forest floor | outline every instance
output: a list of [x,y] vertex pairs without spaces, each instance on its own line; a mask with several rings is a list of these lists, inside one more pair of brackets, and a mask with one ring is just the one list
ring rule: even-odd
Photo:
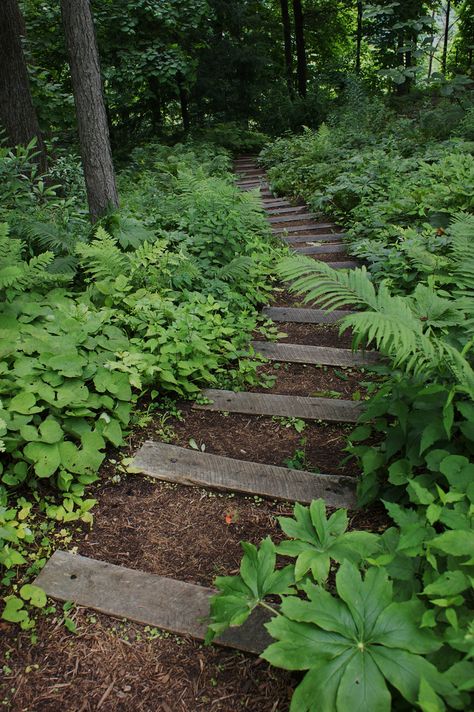
[[[292,514],[293,503],[161,482],[139,475],[124,474],[120,459],[134,454],[144,441],[154,439],[189,448],[191,440],[211,454],[319,472],[356,477],[358,473],[353,462],[345,462],[345,439],[352,426],[308,420],[301,433],[287,420],[271,417],[193,410],[189,402],[177,401],[171,417],[164,419],[158,411],[149,412],[144,403],[142,421],[129,437],[127,447],[109,456],[93,495],[97,498],[93,528],[76,524],[64,532],[64,548],[95,559],[208,587],[217,575],[238,573],[241,556],[240,540],[258,543],[267,535],[279,540],[277,517]],[[286,712],[298,677],[273,668],[255,656],[213,646],[206,647],[198,641],[77,607],[67,613],[77,626],[75,635],[64,627],[62,606],[58,603],[56,615],[38,620],[36,645],[31,645],[31,633],[1,622],[0,658],[3,669],[0,700],[5,710],[32,712],[195,712]],[[293,395],[322,395],[351,399],[356,392],[363,398],[369,374],[362,369],[275,363],[260,366],[263,373],[276,377],[271,389],[255,388],[250,390]],[[278,330],[287,334],[280,342],[350,348],[350,334],[339,335],[337,327],[314,324],[280,323]],[[387,526],[384,510],[379,504],[363,511],[351,511],[350,527],[380,532]],[[279,288],[273,306],[296,306],[298,299]]]

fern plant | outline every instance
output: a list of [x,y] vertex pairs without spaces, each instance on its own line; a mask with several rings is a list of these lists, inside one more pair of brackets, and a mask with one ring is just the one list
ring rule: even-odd
[[10,301],[16,294],[30,290],[42,291],[66,282],[68,278],[66,275],[53,274],[49,272],[48,268],[54,260],[54,254],[50,252],[45,252],[28,260],[23,259],[24,246],[21,241],[10,237],[10,230],[7,223],[0,223],[0,298]]
[[365,267],[352,270],[334,270],[325,263],[302,257],[292,257],[283,259],[279,266],[279,273],[283,278],[292,282],[291,290],[305,294],[305,302],[312,302],[328,310],[351,306],[360,310],[347,315],[341,322],[341,331],[352,329],[354,333],[353,347],[372,344],[397,367],[416,375],[449,377],[454,378],[459,388],[474,397],[474,372],[467,358],[473,334],[469,332],[467,342],[462,349],[455,347],[447,338],[450,326],[465,323],[468,328],[466,296],[473,291],[468,289],[468,274],[463,283],[462,298],[441,298],[432,286],[419,285],[411,296],[405,297],[391,294],[386,283],[382,282],[377,291]]

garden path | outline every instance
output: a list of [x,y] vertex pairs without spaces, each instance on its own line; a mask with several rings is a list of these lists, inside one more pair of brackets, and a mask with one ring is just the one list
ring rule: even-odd
[[[282,366],[287,371],[270,392],[235,392],[208,389],[203,391],[204,398],[194,405],[195,410],[215,411],[224,418],[229,413],[249,414],[255,418],[264,415],[308,421],[347,423],[356,422],[361,406],[357,400],[341,398],[339,391],[308,396],[307,374],[300,369],[312,364],[323,368],[342,367],[357,370],[374,361],[376,355],[354,353],[346,347],[348,337],[330,337],[337,342],[330,345],[318,343],[318,330],[308,337],[307,329],[328,328],[327,324],[336,324],[347,312],[326,313],[314,308],[295,306],[290,296],[283,296],[282,303],[264,309],[264,314],[296,335],[295,343],[253,341],[254,349],[268,358],[271,365]],[[52,597],[94,609],[113,616],[143,623],[176,633],[202,639],[206,631],[205,619],[213,589],[57,550],[35,581]],[[273,500],[308,502],[321,496],[329,506],[355,507],[355,478],[340,474],[315,473],[300,467],[284,467],[235,458],[234,453],[214,454],[149,440],[136,453],[131,471],[167,482],[267,497]],[[273,234],[288,244],[294,253],[310,255],[340,269],[355,267],[357,263],[348,260],[344,250],[343,235],[332,222],[321,222],[302,205],[293,205],[289,200],[274,197],[264,172],[252,157],[245,156],[235,160],[236,184],[243,190],[259,190]],[[240,628],[229,631],[214,642],[247,652],[258,653],[270,642],[264,627],[265,617],[259,610]],[[360,378],[356,373],[349,385],[357,385]]]

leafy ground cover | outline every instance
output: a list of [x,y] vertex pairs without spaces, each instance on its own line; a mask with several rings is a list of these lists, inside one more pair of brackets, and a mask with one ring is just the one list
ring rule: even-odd
[[55,522],[92,521],[93,499],[86,490],[95,481],[107,448],[120,446],[129,431],[137,399],[146,392],[154,405],[167,393],[191,398],[204,385],[240,387],[245,382],[256,383],[258,363],[247,346],[252,332],[257,328],[259,303],[266,300],[277,250],[271,246],[267,225],[255,195],[241,193],[232,185],[227,151],[198,143],[168,148],[155,144],[137,149],[119,178],[123,202],[120,212],[108,215],[92,231],[86,222],[81,175],[75,157],[63,157],[55,163],[48,177],[39,176],[32,159],[33,147],[13,152],[0,148],[1,198],[0,206],[1,392],[0,431],[2,451],[0,499],[0,562],[3,586],[10,587],[11,595],[5,597],[3,619],[35,627],[27,607],[44,607],[46,598],[27,582],[43,564],[50,544],[48,534]]
[[[285,258],[278,271],[307,302],[329,309],[351,307],[359,310],[342,321],[341,332],[351,328],[355,345],[375,346],[387,361],[377,369],[383,381],[374,383],[358,428],[349,435],[348,451],[360,467],[359,504],[382,501],[392,524],[380,534],[347,529],[347,514],[342,510],[328,515],[321,500],[306,508],[296,504],[292,517],[278,518],[285,539],[266,539],[258,546],[245,542],[239,574],[215,579],[220,592],[214,599],[209,640],[230,625],[240,625],[258,604],[272,611],[273,618],[267,627],[274,640],[262,656],[275,667],[306,672],[290,703],[293,712],[345,711],[352,707],[382,710],[413,708],[425,710],[466,709],[473,705],[472,643],[473,523],[473,411],[472,314],[474,287],[472,191],[474,167],[469,129],[472,110],[457,117],[454,126],[436,124],[437,110],[421,124],[416,119],[391,116],[381,102],[368,102],[359,110],[357,127],[352,124],[354,111],[344,112],[331,125],[273,143],[261,154],[276,189],[303,198],[317,211],[332,213],[346,227],[352,252],[365,259],[369,266],[347,272],[333,270],[324,263],[300,257]],[[433,124],[444,134],[435,137]]]

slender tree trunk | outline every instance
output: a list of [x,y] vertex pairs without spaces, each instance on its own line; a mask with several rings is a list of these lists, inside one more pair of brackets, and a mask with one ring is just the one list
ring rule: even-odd
[[[428,79],[431,77],[433,69],[434,51],[433,46],[435,39],[434,32],[434,28],[433,30],[430,40],[430,51],[429,56],[428,75]],[[434,22],[436,17],[436,12],[437,11],[433,10],[432,14],[432,18],[433,24]]]
[[150,105],[152,121],[154,130],[159,130],[161,127],[163,122],[163,118],[161,94],[161,86],[159,81],[156,76],[150,76],[148,81],[151,95],[151,101]]
[[77,116],[78,130],[91,220],[94,222],[105,214],[109,209],[118,207],[118,198],[111,152],[109,131],[104,101],[98,50],[89,0],[61,0],[62,19],[69,59]]
[[0,0],[0,126],[5,129],[9,145],[28,144],[35,137],[37,141],[37,162],[43,172],[46,167],[46,154],[36,113],[32,100],[26,63],[23,51],[21,38],[24,34],[24,23],[19,8],[17,0]]
[[442,71],[444,75],[446,73],[447,63],[447,56],[449,37],[449,29],[451,6],[451,0],[447,0],[446,9],[446,13],[444,33],[444,37],[442,59]]
[[293,76],[293,57],[292,46],[291,25],[289,11],[288,0],[280,0],[284,43],[285,66],[287,81],[288,91],[291,99],[294,95]]
[[189,101],[188,93],[184,85],[182,76],[178,76],[177,82],[178,84],[179,95],[183,127],[184,131],[188,132],[190,128]]
[[358,0],[357,5],[357,22],[356,45],[356,73],[360,75],[361,67],[361,49],[362,45],[363,23],[363,4],[362,0]]
[[307,65],[304,32],[304,19],[301,0],[293,0],[293,10],[295,26],[295,39],[297,59],[297,85],[299,94],[303,99],[307,94]]

